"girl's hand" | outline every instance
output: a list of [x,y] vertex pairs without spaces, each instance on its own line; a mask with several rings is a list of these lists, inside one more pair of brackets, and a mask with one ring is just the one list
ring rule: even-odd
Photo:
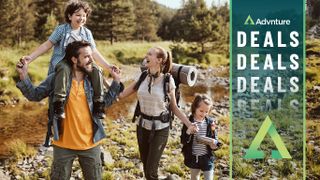
[[210,144],[210,148],[212,149],[216,149],[217,147],[217,145],[215,143],[215,139],[212,139],[212,142]]
[[216,125],[215,122],[212,122],[211,126],[211,130],[214,131],[216,129]]

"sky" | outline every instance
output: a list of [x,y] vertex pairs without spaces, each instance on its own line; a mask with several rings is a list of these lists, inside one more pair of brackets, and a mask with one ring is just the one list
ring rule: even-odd
[[[176,9],[181,8],[181,6],[182,0],[153,0],[159,3],[169,7],[172,8]],[[214,3],[214,5],[219,6],[219,4],[224,6],[225,2],[229,2],[229,0],[205,0],[206,3],[208,7],[211,7],[212,3]]]

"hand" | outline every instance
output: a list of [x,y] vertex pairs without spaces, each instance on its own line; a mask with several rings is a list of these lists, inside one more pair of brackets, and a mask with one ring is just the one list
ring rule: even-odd
[[210,148],[213,149],[217,149],[218,147],[215,143],[215,142],[214,138],[210,144]]
[[21,58],[16,65],[16,70],[18,73],[20,77],[20,80],[23,80],[27,77],[28,63],[26,62],[27,61]]
[[211,125],[211,129],[213,132],[216,128],[216,125],[213,121]]
[[196,124],[194,123],[190,125],[187,130],[187,134],[193,134],[197,133],[199,129],[198,128]]
[[19,60],[23,60],[27,63],[29,63],[34,59],[30,56],[24,56]]
[[115,81],[120,82],[121,73],[120,69],[115,66],[113,66],[112,69],[112,71],[110,71],[111,76],[112,76]]

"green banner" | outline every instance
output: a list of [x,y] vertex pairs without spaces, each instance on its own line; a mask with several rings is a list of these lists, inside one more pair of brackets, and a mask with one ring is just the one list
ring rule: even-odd
[[275,178],[302,179],[304,175],[304,100],[304,40],[304,1],[300,0],[267,0],[260,1],[248,0],[236,0],[231,2],[231,83],[232,137],[231,162],[233,178]]

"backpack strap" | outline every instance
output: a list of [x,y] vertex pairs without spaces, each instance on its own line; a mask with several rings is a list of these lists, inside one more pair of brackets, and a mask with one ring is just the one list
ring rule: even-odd
[[170,73],[166,73],[164,79],[163,89],[164,91],[164,102],[168,103],[167,104],[167,109],[169,113],[169,119],[170,125],[170,129],[172,129],[172,122],[174,118],[174,116],[173,112],[170,107],[170,99],[169,95],[170,91],[170,81],[171,75]]
[[[142,82],[144,81],[148,74],[147,70],[146,70],[142,72],[139,78],[134,87],[134,89],[136,92],[139,88]],[[136,119],[141,113],[139,101],[138,100],[135,108],[134,115],[132,119],[133,124],[134,123]]]
[[137,91],[139,88],[142,82],[144,81],[148,74],[148,71],[146,70],[142,72],[139,78],[134,87],[134,91],[135,89]]

